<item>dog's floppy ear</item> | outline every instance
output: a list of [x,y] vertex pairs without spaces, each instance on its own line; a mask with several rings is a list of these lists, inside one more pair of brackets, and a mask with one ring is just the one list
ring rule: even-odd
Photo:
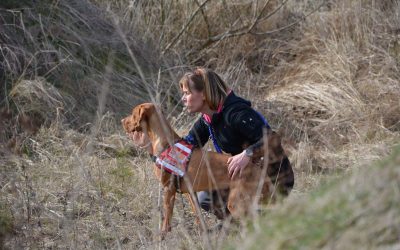
[[283,155],[284,153],[281,142],[281,137],[278,132],[277,134],[274,130],[268,129],[264,134],[264,143],[265,145],[268,149],[270,155],[270,157],[272,153],[277,156]]
[[[139,123],[138,126],[140,126],[141,121],[146,120],[148,120],[149,116],[155,112],[155,108],[154,104],[150,103],[144,103],[136,107],[133,111],[132,116],[136,115],[136,119],[135,120]],[[134,110],[136,109],[137,107],[137,110]]]
[[271,130],[270,134],[268,136],[268,144],[270,150],[273,151],[276,156],[280,156],[285,154],[282,147],[282,138],[280,134],[276,132]]

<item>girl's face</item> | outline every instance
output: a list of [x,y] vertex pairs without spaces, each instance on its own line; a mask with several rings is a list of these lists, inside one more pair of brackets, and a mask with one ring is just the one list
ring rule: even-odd
[[206,106],[204,93],[202,91],[190,90],[189,90],[187,86],[182,86],[182,90],[183,94],[182,98],[181,98],[184,104],[187,108],[189,113],[192,113],[201,112],[205,107]]

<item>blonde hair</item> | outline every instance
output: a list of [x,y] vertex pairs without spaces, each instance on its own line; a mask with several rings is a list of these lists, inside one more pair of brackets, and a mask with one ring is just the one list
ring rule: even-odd
[[218,110],[218,105],[224,101],[228,93],[228,87],[226,83],[222,79],[219,75],[212,71],[205,68],[199,67],[192,71],[187,73],[180,79],[179,84],[181,91],[185,87],[190,91],[195,90],[200,92],[204,91],[205,96],[205,100],[207,104],[212,110]]

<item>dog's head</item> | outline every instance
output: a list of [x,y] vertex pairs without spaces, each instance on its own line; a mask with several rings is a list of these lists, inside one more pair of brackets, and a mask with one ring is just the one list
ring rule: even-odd
[[268,130],[266,133],[266,136],[264,136],[264,143],[266,146],[268,153],[269,159],[271,162],[280,161],[283,157],[287,157],[281,143],[281,138],[280,134],[272,130]]
[[270,130],[264,138],[264,144],[266,145],[268,156],[268,161],[267,174],[273,181],[278,183],[277,185],[278,192],[283,195],[287,196],[293,187],[294,183],[294,175],[292,167],[290,162],[283,148],[282,143],[281,135],[271,130]]
[[[267,154],[269,158],[269,160],[274,162],[279,160],[286,155],[285,154],[281,142],[281,138],[280,134],[270,129],[265,129],[263,139],[264,147],[261,147],[254,149],[254,154],[253,158],[258,159],[266,155]],[[244,143],[243,148],[247,148],[249,145]]]
[[122,119],[121,122],[125,132],[129,133],[136,132],[134,131],[139,132],[143,131],[144,126],[147,126],[143,122],[147,122],[150,116],[151,115],[155,112],[155,108],[154,104],[150,103],[143,103],[133,108],[132,113],[132,114]]

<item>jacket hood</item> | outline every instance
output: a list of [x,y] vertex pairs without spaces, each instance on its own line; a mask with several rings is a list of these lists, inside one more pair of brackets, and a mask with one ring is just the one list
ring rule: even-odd
[[[245,108],[251,107],[251,102],[247,100],[235,95],[233,91],[231,91],[226,98],[223,105],[221,112],[213,114],[211,121],[211,123],[213,123],[217,122],[224,117],[228,117],[230,113],[230,111],[234,109],[238,109],[240,107],[247,107]],[[202,119],[207,123],[203,117]]]
[[241,105],[245,105],[251,107],[251,102],[238,96],[237,97],[233,91],[231,91],[231,92],[227,97],[224,102],[222,110],[225,110],[230,108],[233,106]]

